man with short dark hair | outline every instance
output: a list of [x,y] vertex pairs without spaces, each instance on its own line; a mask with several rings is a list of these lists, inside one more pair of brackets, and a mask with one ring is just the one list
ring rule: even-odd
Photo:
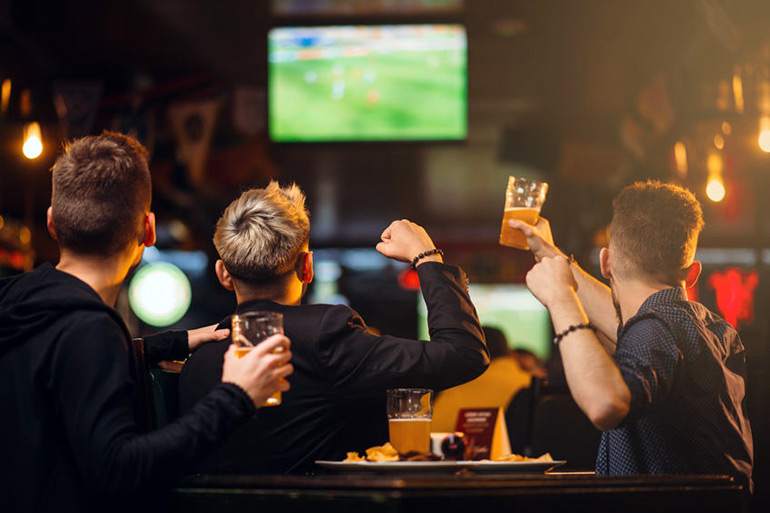
[[[288,389],[288,383],[280,379],[292,372],[288,338],[275,336],[243,359],[236,359],[232,348],[225,356],[221,382],[187,415],[167,427],[145,434],[138,433],[136,418],[136,395],[132,371],[129,332],[112,306],[130,269],[139,263],[144,247],[155,243],[154,215],[150,210],[150,179],[145,148],[126,136],[106,132],[99,137],[85,137],[69,144],[54,166],[52,204],[48,211],[48,229],[60,245],[61,257],[56,267],[45,264],[27,274],[0,280],[0,392],[2,460],[0,467],[0,503],[6,511],[63,511],[120,510],[163,490],[227,437],[234,426],[253,415],[259,405],[275,391]],[[204,340],[225,338],[226,330],[217,334],[193,333],[188,337],[163,337],[147,342],[147,353],[155,360],[184,358]]]
[[[313,261],[309,246],[310,225],[303,192],[295,184],[283,188],[273,181],[267,187],[247,191],[229,205],[218,222],[213,240],[220,257],[215,268],[221,284],[235,293],[238,303],[236,314],[252,310],[282,312],[285,332],[291,338],[295,369],[290,393],[283,394],[282,405],[261,410],[259,418],[239,428],[218,455],[204,466],[203,471],[237,473],[303,473],[316,471],[315,460],[342,460],[348,451],[361,451],[388,441],[385,391],[389,388],[413,387],[440,390],[471,380],[483,372],[488,364],[488,352],[477,316],[468,294],[465,274],[458,267],[444,264],[441,255],[423,228],[406,220],[396,221],[386,228],[376,249],[389,258],[411,262],[417,271],[428,311],[430,340],[422,341],[372,333],[358,313],[344,305],[300,304],[313,275]],[[186,363],[180,378],[180,401],[182,409],[194,406],[219,379],[224,343],[212,342],[194,354]],[[229,327],[229,317],[220,326]]]
[[746,412],[745,382],[746,376],[745,349],[735,329],[699,303],[688,301],[685,288],[694,285],[700,272],[700,262],[694,260],[698,236],[703,224],[700,204],[691,192],[676,185],[650,181],[636,183],[623,189],[613,202],[614,212],[610,228],[609,247],[600,251],[601,274],[609,280],[610,288],[590,276],[552,244],[547,220],[541,219],[535,228],[520,222],[510,222],[512,227],[523,231],[538,262],[527,275],[527,285],[551,314],[569,388],[579,407],[603,433],[596,466],[598,474],[732,474],[750,489],[753,464],[753,440]]

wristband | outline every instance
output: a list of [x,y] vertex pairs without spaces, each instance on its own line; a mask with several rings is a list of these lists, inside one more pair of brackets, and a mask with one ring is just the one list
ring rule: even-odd
[[413,270],[416,270],[417,264],[419,260],[427,256],[434,255],[434,254],[443,255],[443,250],[436,248],[424,251],[413,258],[411,262],[411,266]]
[[581,323],[572,325],[556,335],[553,340],[554,345],[558,346],[561,340],[566,336],[571,333],[580,329],[589,329],[596,333],[598,329],[590,322],[585,323]]

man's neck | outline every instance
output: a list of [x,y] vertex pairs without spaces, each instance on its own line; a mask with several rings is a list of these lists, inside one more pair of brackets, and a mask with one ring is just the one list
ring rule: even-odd
[[620,283],[616,282],[617,292],[617,296],[620,306],[623,323],[627,322],[630,318],[637,314],[643,303],[652,295],[662,290],[672,288],[672,285],[661,283],[654,283],[636,280],[632,280]]
[[302,282],[296,281],[286,286],[275,289],[269,288],[265,289],[247,288],[236,284],[235,289],[236,298],[238,304],[256,300],[269,301],[284,305],[300,305],[303,294]]
[[91,286],[108,306],[114,306],[121,287],[131,267],[124,255],[116,255],[110,257],[76,254],[66,250],[62,250],[60,261],[55,267],[60,271],[65,272],[74,276]]

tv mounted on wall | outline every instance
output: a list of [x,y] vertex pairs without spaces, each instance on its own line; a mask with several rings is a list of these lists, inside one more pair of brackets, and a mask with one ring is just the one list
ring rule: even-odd
[[268,110],[270,138],[276,142],[416,141],[437,140],[463,140],[467,133],[467,40],[464,26],[455,24],[436,25],[321,26],[309,27],[280,27],[270,30],[268,37]]

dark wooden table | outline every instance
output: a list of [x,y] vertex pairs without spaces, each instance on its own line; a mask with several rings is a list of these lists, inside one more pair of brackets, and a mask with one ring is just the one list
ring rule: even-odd
[[406,475],[348,474],[312,476],[191,476],[182,480],[169,496],[169,511],[189,513],[204,512],[346,512],[433,513],[456,512],[472,513],[491,512],[615,512],[740,512],[748,510],[744,491],[732,478],[724,476],[635,476],[617,477],[595,476],[591,474],[554,473],[550,474],[495,475],[474,475],[410,474]]

